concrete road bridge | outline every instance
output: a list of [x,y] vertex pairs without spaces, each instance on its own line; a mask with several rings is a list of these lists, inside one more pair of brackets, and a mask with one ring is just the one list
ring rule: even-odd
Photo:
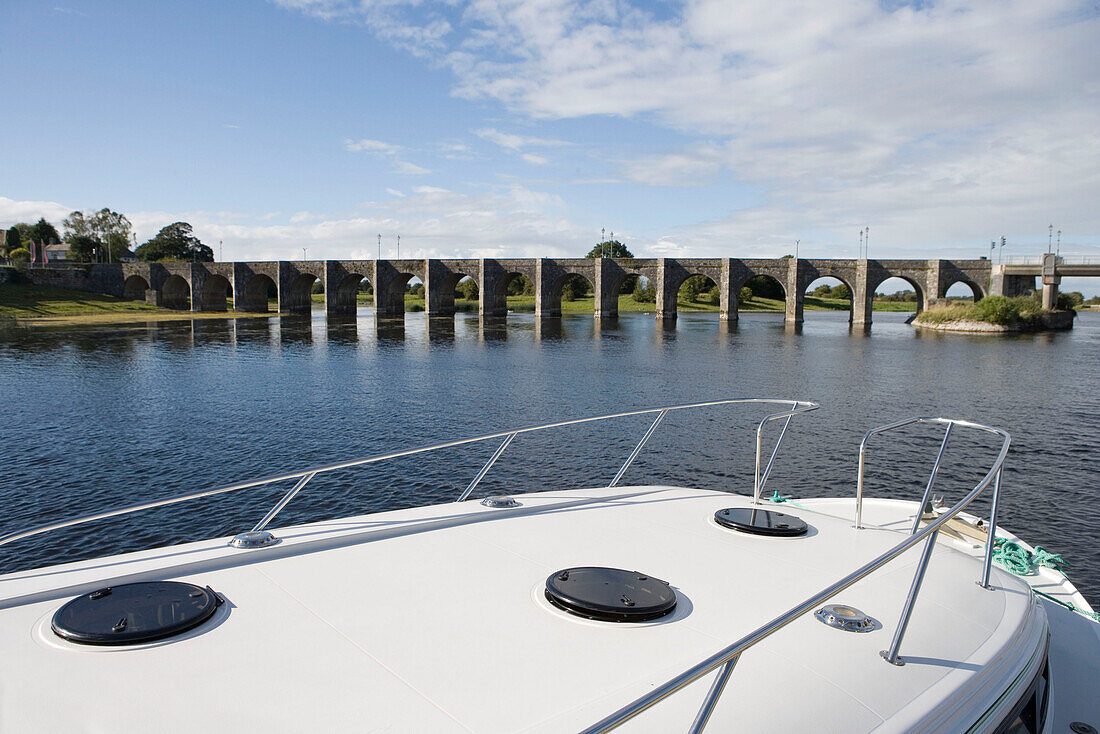
[[570,276],[579,275],[592,283],[595,318],[617,317],[619,292],[628,279],[644,276],[656,290],[655,314],[660,320],[677,318],[677,292],[686,279],[696,274],[710,278],[719,288],[719,319],[737,321],[739,290],[755,275],[776,280],[784,293],[786,322],[801,324],[806,288],[818,278],[833,277],[848,286],[852,295],[850,319],[854,325],[869,326],[872,320],[872,302],[877,288],[890,277],[907,281],[916,292],[918,311],[943,299],[955,283],[965,284],[977,300],[989,293],[1013,295],[1033,289],[1037,276],[1051,281],[1043,294],[1053,297],[1060,274],[1071,274],[1059,259],[1025,264],[994,265],[988,260],[856,260],[834,259],[641,258],[493,259],[463,259],[344,260],[200,263],[132,263],[61,269],[32,269],[29,274],[35,282],[109,294],[174,309],[198,311],[227,311],[231,298],[234,311],[267,312],[272,293],[279,312],[308,313],[313,307],[311,296],[316,282],[323,286],[325,311],[331,315],[354,315],[361,284],[365,281],[373,288],[377,318],[396,319],[403,317],[406,286],[415,277],[423,283],[428,317],[451,317],[455,312],[455,287],[466,276],[478,285],[481,317],[504,317],[509,282],[522,275],[534,284],[536,318],[560,318],[563,288]]

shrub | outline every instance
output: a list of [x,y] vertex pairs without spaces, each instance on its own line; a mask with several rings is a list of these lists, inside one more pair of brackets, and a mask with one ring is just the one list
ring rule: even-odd
[[1060,293],[1055,307],[1060,310],[1073,311],[1079,306],[1083,305],[1084,301],[1083,295],[1079,292]]
[[1001,325],[1008,325],[1016,323],[1020,320],[1021,310],[1021,305],[1013,299],[1003,296],[987,296],[976,304],[981,321]]
[[9,252],[9,257],[13,262],[15,264],[21,266],[26,264],[30,259],[31,255],[28,249],[20,247]]
[[753,299],[753,293],[752,289],[747,286],[740,288],[738,296],[738,301],[742,303],[749,302]]

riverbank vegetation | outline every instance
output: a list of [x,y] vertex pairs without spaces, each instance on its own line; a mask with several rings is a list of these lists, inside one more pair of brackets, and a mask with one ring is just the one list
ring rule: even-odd
[[[13,326],[17,322],[31,321],[41,325],[72,325],[215,318],[267,316],[271,314],[210,312],[199,313],[162,308],[140,301],[126,300],[107,295],[24,283],[0,283],[0,329]],[[270,307],[273,311],[278,307],[273,302]]]
[[[986,324],[1015,329],[1039,329],[1046,328],[1044,318],[1056,312],[1043,308],[1037,293],[1026,296],[1013,297],[997,296],[988,296],[975,303],[949,303],[930,307],[917,316],[913,323],[920,325],[940,325],[959,324],[963,330],[968,323]],[[1074,299],[1067,294],[1062,294],[1059,298],[1057,311],[1068,312],[1073,311]]]

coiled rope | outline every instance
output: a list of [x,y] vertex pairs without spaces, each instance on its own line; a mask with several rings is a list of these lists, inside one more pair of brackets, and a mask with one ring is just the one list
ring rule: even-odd
[[993,560],[1014,574],[1022,576],[1035,575],[1038,566],[1048,567],[1061,572],[1063,567],[1070,565],[1058,554],[1051,553],[1037,545],[1032,553],[1019,544],[1002,537],[995,537],[994,546]]
[[[1062,572],[1062,567],[1070,565],[1058,554],[1051,553],[1037,545],[1032,553],[1019,544],[1002,537],[995,537],[993,560],[1012,573],[1021,576],[1029,576],[1037,573],[1037,567],[1047,567]],[[1100,613],[1079,608],[1069,602],[1033,588],[1033,592],[1068,609],[1100,622]]]
[[[1037,567],[1047,567],[1062,572],[1062,568],[1069,565],[1060,554],[1051,553],[1040,546],[1035,546],[1034,551],[1029,551],[1018,543],[1002,537],[995,537],[994,544],[993,560],[1013,574],[1021,576],[1029,576],[1037,573]],[[1033,592],[1068,609],[1100,622],[1100,613],[1079,608],[1069,602],[1033,588]],[[769,500],[774,503],[787,503],[807,509],[791,501],[790,497],[782,496],[776,488]]]

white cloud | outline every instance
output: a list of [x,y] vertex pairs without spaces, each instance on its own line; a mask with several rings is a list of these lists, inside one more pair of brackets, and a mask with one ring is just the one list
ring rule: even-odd
[[438,146],[440,153],[445,159],[452,160],[472,160],[474,156],[470,146],[462,143],[443,143]]
[[712,145],[704,145],[681,151],[666,153],[623,163],[623,173],[626,178],[634,182],[652,186],[699,187],[713,183],[722,169],[722,162],[719,151]]
[[[702,248],[731,240],[778,248],[797,233],[812,233],[821,248],[844,242],[865,223],[875,225],[882,248],[959,247],[958,242],[980,242],[1005,231],[1041,239],[1048,221],[1067,223],[1095,243],[1100,234],[1100,134],[1100,87],[1092,83],[1100,66],[1100,16],[1085,0],[954,0],[896,5],[855,0],[695,0],[651,12],[608,0],[456,0],[457,13],[448,0],[359,4],[302,0],[307,13],[358,19],[383,37],[397,24],[422,25],[424,42],[418,49],[451,69],[459,97],[495,100],[527,120],[617,116],[674,131],[683,142],[674,146],[667,135],[650,134],[636,160],[620,162],[627,180],[650,185],[691,186],[726,180],[759,193],[753,209],[715,211],[709,222],[685,222],[674,237],[683,247]],[[474,133],[514,153],[547,142],[486,127]],[[446,32],[431,24],[450,17]]]
[[18,201],[0,195],[0,225],[9,228],[13,225],[20,222],[35,223],[40,217],[52,222],[60,229],[60,221],[69,215],[75,208],[65,206],[56,202],[46,201]]
[[484,128],[472,131],[475,135],[506,149],[515,152],[528,147],[552,147],[568,145],[565,141],[506,133],[500,131],[494,128]]
[[521,158],[525,161],[534,165],[545,165],[549,163],[549,160],[545,157],[537,154],[529,153],[522,153]]
[[357,140],[345,139],[345,149],[351,152],[370,152],[388,155],[396,155],[401,147],[381,141],[369,139],[363,139]]
[[393,196],[400,198],[404,198],[405,194],[398,190],[391,188],[385,188],[386,192]]
[[409,162],[400,160],[395,160],[395,172],[404,175],[422,175],[431,173],[431,170]]
[[345,149],[351,152],[363,152],[375,154],[391,158],[394,166],[392,171],[402,175],[423,175],[431,173],[430,169],[421,166],[404,160],[398,157],[399,153],[403,150],[402,147],[382,141],[364,138],[357,140],[345,139]]

